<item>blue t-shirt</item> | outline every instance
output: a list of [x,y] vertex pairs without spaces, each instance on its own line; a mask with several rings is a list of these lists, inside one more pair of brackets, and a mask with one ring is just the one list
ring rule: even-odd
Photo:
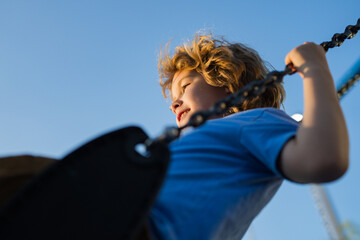
[[189,240],[214,239],[240,239],[245,233],[251,222],[270,200],[281,185],[283,177],[276,168],[276,161],[281,150],[285,143],[296,134],[298,123],[292,119],[282,111],[274,108],[262,108],[237,113],[224,118],[211,120],[195,130],[187,129],[181,137],[170,145],[171,161],[164,184],[153,207],[150,212],[149,219],[151,231],[154,239],[170,240],[181,239]]

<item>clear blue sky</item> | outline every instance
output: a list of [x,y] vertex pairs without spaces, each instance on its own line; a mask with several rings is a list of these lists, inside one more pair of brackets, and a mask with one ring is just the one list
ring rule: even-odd
[[[284,57],[292,48],[306,41],[322,42],[329,40],[335,32],[342,32],[347,25],[355,24],[360,15],[360,2],[356,0],[339,0],[267,1],[263,0],[243,1],[195,1],[191,0],[173,1],[113,1],[87,0],[39,1],[1,0],[0,7],[0,156],[25,153],[40,154],[60,158],[81,144],[105,132],[130,125],[139,125],[152,137],[156,137],[167,125],[175,125],[175,118],[168,108],[169,103],[162,98],[157,78],[157,54],[161,46],[173,38],[173,46],[192,37],[196,31],[204,29],[218,35],[223,35],[230,41],[242,42],[254,48],[277,69],[282,70],[284,66]],[[244,239],[329,239],[316,209],[308,186],[295,184],[287,182],[255,221],[252,229],[255,237],[247,235]],[[356,86],[342,101],[351,140],[351,164],[348,173],[337,182],[325,185],[341,222],[350,221],[360,224],[360,188],[360,125],[360,87]],[[353,39],[346,41],[341,48],[330,50],[327,55],[335,81],[339,80],[360,56],[360,34]],[[302,85],[300,77],[294,75],[285,79],[287,94],[285,109],[288,114],[302,112]]]

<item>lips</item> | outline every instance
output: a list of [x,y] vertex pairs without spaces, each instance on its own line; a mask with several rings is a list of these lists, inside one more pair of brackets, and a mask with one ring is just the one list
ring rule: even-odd
[[177,121],[180,122],[183,118],[190,110],[191,109],[187,109],[187,110],[180,111],[177,115]]

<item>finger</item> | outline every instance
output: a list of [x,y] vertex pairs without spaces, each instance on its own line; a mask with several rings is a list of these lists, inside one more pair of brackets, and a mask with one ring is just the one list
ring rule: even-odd
[[293,63],[290,63],[286,65],[285,72],[290,75],[291,75],[297,72],[297,70],[293,65]]

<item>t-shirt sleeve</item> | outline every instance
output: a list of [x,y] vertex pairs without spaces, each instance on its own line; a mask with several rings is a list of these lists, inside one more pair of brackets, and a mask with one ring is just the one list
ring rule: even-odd
[[282,111],[277,109],[264,109],[262,113],[251,122],[245,125],[241,130],[240,140],[242,145],[253,155],[273,172],[278,175],[284,177],[277,168],[276,162],[279,154],[287,141],[296,135],[297,130],[299,123],[292,119],[292,118]]

